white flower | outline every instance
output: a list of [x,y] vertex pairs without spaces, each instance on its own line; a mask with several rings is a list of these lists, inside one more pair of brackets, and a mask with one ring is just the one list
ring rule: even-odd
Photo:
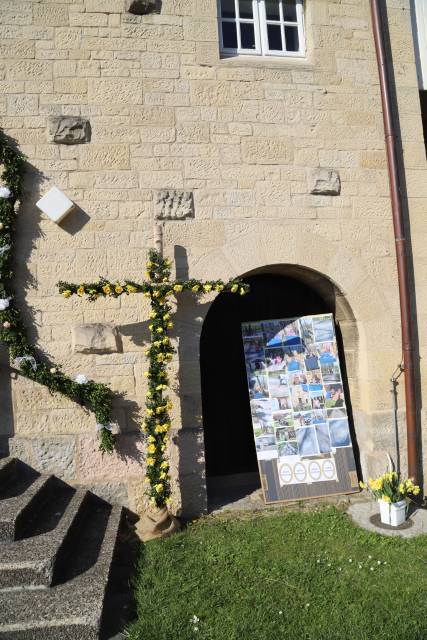
[[378,560],[377,563],[377,565],[381,565],[381,561]]
[[280,614],[278,615],[282,615],[283,613],[283,612],[281,609],[278,613]]
[[374,567],[370,567],[370,570],[373,571],[374,569]]
[[75,379],[75,382],[78,384],[85,384],[88,382],[88,378],[83,374],[78,374]]
[[11,190],[7,187],[0,187],[0,198],[4,198],[6,199],[10,197],[11,195]]
[[106,424],[97,423],[96,425],[96,429],[99,431],[103,429],[105,429],[111,432],[112,432],[112,426],[111,424],[105,425]]
[[10,299],[8,298],[0,298],[0,311],[4,311],[5,310],[9,307],[10,303]]
[[193,615],[191,619],[191,621],[194,623],[192,624],[196,624],[201,620],[195,615]]
[[11,248],[10,245],[5,245],[1,247],[0,248],[0,257],[2,256]]

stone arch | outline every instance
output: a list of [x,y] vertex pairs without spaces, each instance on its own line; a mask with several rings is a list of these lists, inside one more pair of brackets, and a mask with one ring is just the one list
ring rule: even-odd
[[[372,467],[369,459],[374,456],[378,444],[372,436],[373,422],[369,414],[384,408],[379,401],[376,407],[369,392],[369,371],[375,360],[375,349],[384,349],[379,336],[393,332],[383,326],[393,321],[393,311],[376,281],[369,274],[362,260],[343,244],[319,247],[319,243],[325,240],[324,236],[309,232],[291,230],[283,236],[284,227],[264,224],[249,233],[237,233],[221,248],[192,257],[189,261],[190,276],[203,279],[221,278],[226,280],[237,275],[250,276],[259,273],[285,273],[308,284],[333,305],[341,333],[347,366],[349,387],[353,405],[355,430],[361,447],[360,460],[363,472]],[[180,380],[191,379],[191,390],[181,398],[181,429],[176,438],[176,464],[179,468],[180,483],[183,513],[193,515],[205,511],[206,505],[203,424],[199,362],[200,352],[198,346],[203,324],[213,300],[209,300],[197,306],[197,318],[185,304],[177,316],[177,322],[191,331],[193,348],[182,360],[182,342],[180,346],[179,368],[182,372]]]

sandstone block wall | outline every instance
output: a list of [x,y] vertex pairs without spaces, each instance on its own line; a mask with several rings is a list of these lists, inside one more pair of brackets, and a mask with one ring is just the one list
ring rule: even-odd
[[[79,281],[99,276],[142,278],[147,250],[153,243],[153,224],[161,191],[193,192],[194,217],[164,221],[165,253],[176,260],[178,275],[228,278],[273,264],[302,265],[332,279],[346,304],[340,318],[350,377],[350,389],[364,473],[383,469],[386,451],[393,451],[389,376],[400,360],[399,304],[380,99],[368,0],[305,0],[307,59],[219,58],[216,0],[163,0],[160,14],[137,16],[125,13],[123,0],[1,0],[0,9],[0,125],[28,157],[26,192],[19,215],[16,255],[17,293],[35,340],[72,375],[83,373],[125,395],[115,404],[115,417],[122,433],[120,454],[104,458],[98,453],[93,417],[71,403],[21,378],[10,379],[6,364],[1,370],[1,432],[12,450],[43,470],[51,470],[76,483],[88,483],[136,509],[142,509],[144,454],[139,431],[144,385],[144,345],[148,338],[146,301],[138,296],[89,304],[86,300],[59,298],[54,287],[59,278]],[[427,177],[411,31],[409,0],[387,0],[405,161],[421,356],[427,348],[425,276],[427,271],[425,206]],[[208,302],[195,309],[185,301],[179,307],[176,328],[178,355],[172,366],[186,386],[177,397],[172,456],[175,473],[174,506],[194,515],[204,509],[203,440],[197,343]],[[71,327],[89,323],[109,323],[120,329],[121,351],[114,353],[73,353]],[[90,121],[90,141],[76,145],[56,144],[48,130],[51,117],[76,116]],[[34,204],[54,184],[76,203],[78,209],[58,227],[40,215]],[[313,173],[320,169],[338,172],[341,183],[339,195],[311,193]],[[421,394],[425,393],[426,357],[421,359]]]

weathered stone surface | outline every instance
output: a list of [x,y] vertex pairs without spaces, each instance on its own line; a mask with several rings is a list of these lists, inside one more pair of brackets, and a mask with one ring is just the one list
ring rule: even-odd
[[91,132],[89,120],[75,116],[51,116],[48,121],[48,137],[49,141],[61,144],[71,145],[76,144],[81,144],[90,141]]
[[59,478],[70,480],[75,477],[75,458],[76,448],[74,438],[48,438],[46,439],[40,438],[32,442],[32,464],[39,472],[47,472],[56,474]]
[[152,13],[160,13],[160,2],[157,0],[125,0],[125,10],[129,13],[135,15],[144,15]]
[[331,195],[336,196],[340,194],[341,188],[341,182],[339,173],[336,170],[324,168],[316,168],[311,171],[309,175],[309,189],[311,194],[316,195]]
[[155,196],[155,219],[175,220],[179,220],[191,217],[194,217],[194,210],[193,195],[191,191],[169,190],[158,191]]
[[99,354],[106,353],[114,353],[120,351],[120,341],[117,328],[110,324],[96,323],[91,324],[77,325],[72,328],[72,344],[73,352],[78,353],[95,353]]

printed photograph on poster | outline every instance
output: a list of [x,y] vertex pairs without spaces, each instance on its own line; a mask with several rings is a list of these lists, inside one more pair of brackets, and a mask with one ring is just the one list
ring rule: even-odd
[[273,423],[275,428],[282,427],[290,427],[294,425],[294,420],[293,413],[289,411],[281,411],[277,412],[273,412]]
[[313,418],[313,424],[319,424],[326,423],[327,419],[327,412],[324,410],[315,410],[312,412]]
[[294,412],[294,424],[296,428],[312,425],[313,423],[313,412],[309,411],[305,411],[307,412]]
[[304,317],[299,320],[300,328],[300,333],[302,341],[304,347],[310,346],[314,341],[314,334],[312,321],[310,317]]
[[283,345],[292,345],[301,344],[301,338],[299,332],[299,327],[298,320],[291,319],[287,320],[280,320],[261,323],[263,331],[266,347],[273,347]]
[[302,346],[296,346],[294,347],[288,347],[284,349],[285,359],[285,363],[286,369],[289,374],[293,374],[299,372],[304,372],[304,355],[305,351]]
[[299,372],[297,373],[289,373],[288,375],[288,379],[289,385],[293,386],[298,385],[307,384],[308,381],[307,376],[304,372]]
[[292,406],[291,399],[290,397],[285,397],[283,398],[271,398],[271,406],[273,411],[279,411],[292,410]]
[[302,456],[310,456],[319,454],[319,449],[316,434],[315,427],[304,427],[296,430],[297,441],[298,445],[299,453]]
[[285,372],[279,372],[269,372],[268,377],[268,385],[269,393],[271,397],[289,397],[290,395],[287,376]]
[[349,428],[349,424],[347,419],[342,419],[338,420],[329,420],[329,428],[331,443],[332,447],[345,447],[350,445],[351,441]]
[[313,321],[314,339],[316,343],[322,342],[333,341],[335,337],[333,322],[333,318],[329,315],[324,316],[314,316]]
[[293,456],[298,456],[299,453],[298,448],[298,443],[295,441],[289,441],[291,442],[287,442],[278,444],[278,457]]
[[286,365],[285,352],[282,347],[276,347],[274,348],[265,348],[265,361],[268,372],[273,371],[286,371]]
[[321,364],[321,370],[324,383],[333,383],[341,381],[341,375],[340,368],[338,364]]
[[319,356],[320,364],[333,364],[338,363],[338,356],[336,344],[335,342],[326,342],[317,344],[317,351]]
[[264,435],[255,437],[255,441],[257,456],[260,459],[273,459],[278,457],[278,451],[275,436],[273,435]]
[[263,375],[255,375],[255,374],[248,377],[249,389],[250,398],[254,399],[269,398],[269,389],[268,380],[267,376]]
[[263,435],[274,435],[274,429],[273,424],[254,418],[252,419],[254,434],[257,437]]
[[281,443],[292,441],[296,441],[296,433],[294,427],[282,427],[275,429],[276,442]]
[[323,388],[322,390],[316,391],[309,391],[313,409],[315,410],[319,410],[324,408],[325,406],[325,398],[323,392]]
[[327,418],[330,419],[334,419],[347,418],[347,413],[345,408],[335,408],[333,409],[328,409],[327,412]]
[[328,425],[326,422],[325,424],[321,424],[315,425],[316,435],[320,452],[321,453],[329,453],[331,450],[331,443]]
[[305,354],[304,363],[306,371],[309,372],[315,370],[319,370],[320,368],[319,362],[319,358],[316,350],[312,349],[307,349]]
[[322,378],[320,370],[315,370],[307,373],[307,382],[310,384],[323,384]]
[[336,408],[344,406],[344,396],[342,384],[325,384],[326,408]]
[[266,429],[273,429],[273,422],[271,406],[269,399],[258,399],[256,400],[251,400],[250,404],[251,406],[251,413],[253,418],[253,422],[255,419],[264,431],[267,433]]
[[263,334],[262,330],[261,323],[255,323],[257,322],[251,323],[242,323],[242,335],[244,340],[248,338],[255,338],[259,337],[259,338],[263,339]]
[[300,385],[296,386],[290,387],[291,393],[291,399],[294,412],[295,411],[306,411],[312,408],[310,399],[308,391],[304,390],[303,386]]

